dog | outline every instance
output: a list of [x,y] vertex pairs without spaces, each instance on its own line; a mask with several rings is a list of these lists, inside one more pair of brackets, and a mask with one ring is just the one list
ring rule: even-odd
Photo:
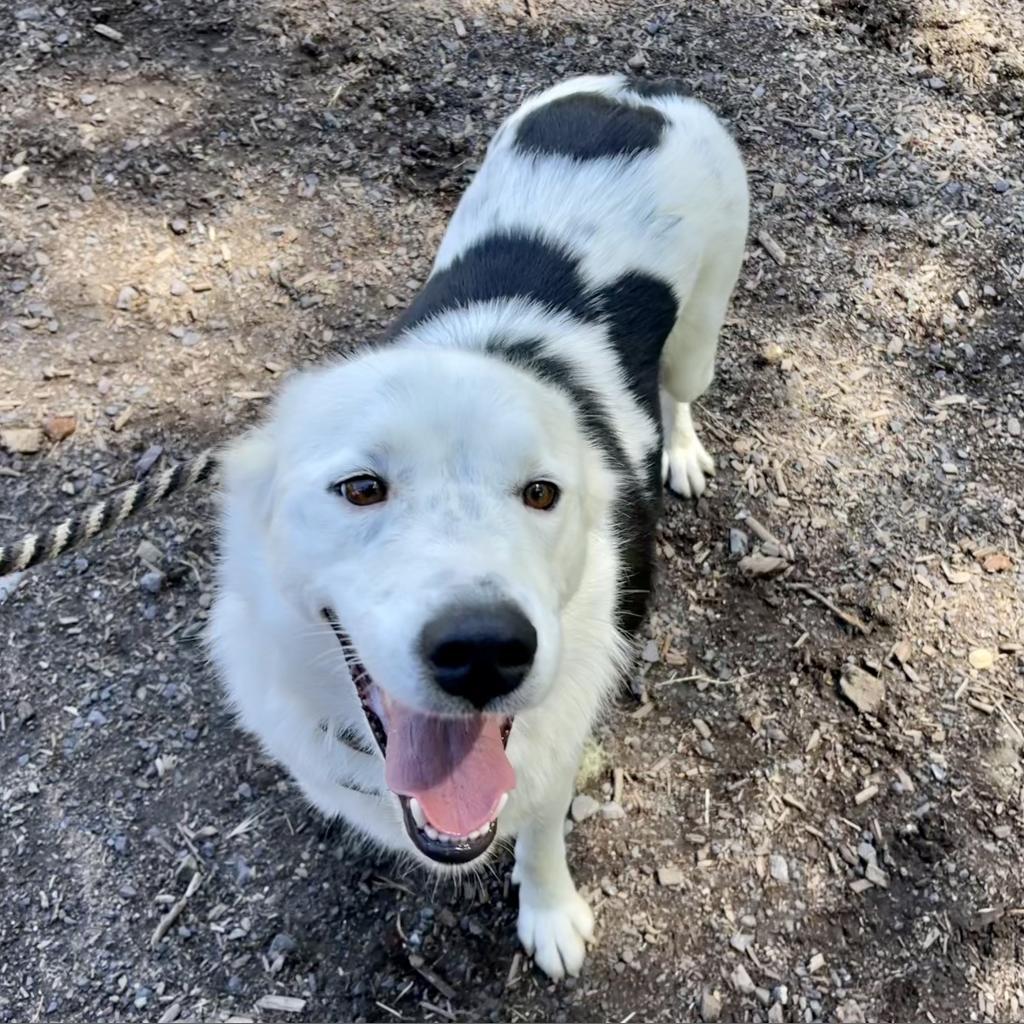
[[525,102],[498,130],[474,179],[455,210],[426,285],[380,341],[289,380],[265,423],[230,446],[224,457],[219,592],[211,615],[211,650],[240,723],[292,774],[311,803],[380,844],[442,871],[479,866],[494,851],[496,836],[514,837],[519,939],[538,967],[553,979],[579,973],[595,921],[567,866],[564,823],[582,750],[597,716],[629,669],[651,588],[654,534],[664,483],[683,497],[701,495],[715,464],[697,437],[690,406],[712,382],[718,336],[744,255],[749,203],[744,166],[734,141],[710,110],[672,82],[642,83],[614,75],[575,77]]

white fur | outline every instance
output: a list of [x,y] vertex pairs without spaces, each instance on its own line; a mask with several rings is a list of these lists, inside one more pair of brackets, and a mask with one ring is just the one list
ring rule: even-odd
[[[658,441],[658,424],[636,403],[603,328],[516,298],[447,311],[413,327],[390,346],[293,378],[265,424],[233,445],[226,458],[220,587],[211,622],[211,648],[240,721],[291,772],[311,802],[388,847],[422,859],[406,837],[397,799],[386,791],[381,757],[356,752],[335,738],[339,729],[355,729],[376,749],[335,637],[319,616],[323,607],[334,609],[374,681],[407,704],[440,715],[458,711],[452,698],[423,682],[414,645],[425,620],[454,594],[495,587],[524,608],[538,632],[538,658],[526,682],[492,709],[516,715],[507,751],[518,781],[498,824],[502,833],[517,836],[515,879],[520,885],[519,937],[541,968],[553,978],[580,971],[594,918],[576,891],[566,863],[562,825],[583,743],[629,661],[631,649],[615,622],[621,567],[612,508],[624,478],[582,432],[577,413],[567,396],[498,358],[476,351],[487,338],[536,339],[589,386],[620,434],[630,469],[637,474]],[[747,192],[742,164],[731,140],[705,106],[670,96],[651,100],[672,122],[656,152],[638,158],[580,161],[522,156],[512,145],[514,125],[530,109],[571,91],[596,90],[639,104],[619,75],[572,80],[528,102],[502,127],[454,216],[434,268],[446,268],[469,244],[497,228],[531,229],[579,253],[587,283],[598,286],[629,270],[646,270],[672,282],[681,311],[664,353],[661,372],[666,474],[674,490],[699,495],[714,464],[697,439],[688,407],[710,384],[718,334],[742,255],[747,223]],[[328,487],[349,475],[375,471],[392,484],[387,503],[367,508],[349,506]],[[524,483],[541,477],[559,482],[563,497],[550,514],[525,508],[518,496]]]

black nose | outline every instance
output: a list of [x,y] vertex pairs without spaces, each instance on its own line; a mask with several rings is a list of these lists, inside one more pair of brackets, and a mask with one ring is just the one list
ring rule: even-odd
[[421,638],[421,649],[429,672],[440,687],[450,694],[464,698],[481,709],[490,701],[511,692],[521,684],[531,668],[537,650],[537,636],[534,627],[522,611],[511,603],[482,606],[456,605],[442,612],[425,626]]

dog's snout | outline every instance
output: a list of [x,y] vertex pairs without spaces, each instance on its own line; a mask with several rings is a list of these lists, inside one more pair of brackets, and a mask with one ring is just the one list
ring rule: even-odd
[[423,630],[421,648],[429,673],[441,688],[452,695],[464,698],[481,710],[489,702],[516,689],[529,673],[537,650],[537,636],[535,628],[523,612],[512,603],[482,606],[457,605],[445,610],[427,624]]

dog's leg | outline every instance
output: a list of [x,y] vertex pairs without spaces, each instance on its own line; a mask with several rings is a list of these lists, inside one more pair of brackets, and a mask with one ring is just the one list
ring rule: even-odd
[[516,842],[513,881],[520,885],[519,900],[518,933],[521,943],[542,970],[553,979],[578,975],[585,957],[587,941],[593,936],[594,920],[591,909],[577,891],[568,868],[564,837],[564,818],[572,795],[571,780],[568,786],[559,785],[557,794],[541,807],[535,810],[521,828]]
[[685,497],[699,497],[706,488],[706,477],[715,474],[715,462],[706,450],[697,435],[693,422],[690,403],[677,401],[663,388],[661,398],[665,444],[662,455],[662,467],[663,481],[675,493]]
[[701,271],[665,346],[661,368],[662,393],[661,400],[665,445],[663,453],[663,474],[665,482],[673,492],[686,497],[699,497],[706,488],[706,477],[714,474],[714,461],[698,439],[691,412],[691,404],[705,392],[713,379],[718,340],[730,297],[742,263],[745,223],[738,222],[730,242],[714,249],[715,255]]

